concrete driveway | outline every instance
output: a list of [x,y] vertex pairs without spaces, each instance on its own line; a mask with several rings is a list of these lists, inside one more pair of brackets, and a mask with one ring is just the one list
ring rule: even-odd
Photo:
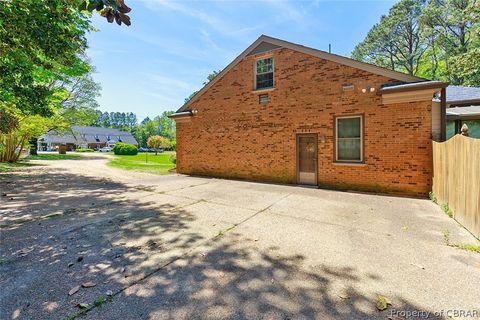
[[[299,187],[191,177],[178,175],[158,176],[117,170],[105,166],[105,158],[90,157],[84,160],[51,161],[48,166],[28,168],[19,172],[0,175],[0,219],[1,230],[0,297],[0,319],[63,319],[84,313],[87,319],[189,319],[193,318],[278,319],[316,318],[321,319],[407,319],[405,311],[420,312],[429,318],[480,318],[480,255],[445,245],[445,233],[451,243],[476,243],[474,238],[430,201],[425,200],[330,191]],[[392,302],[385,311],[377,311],[377,295],[388,297]]]

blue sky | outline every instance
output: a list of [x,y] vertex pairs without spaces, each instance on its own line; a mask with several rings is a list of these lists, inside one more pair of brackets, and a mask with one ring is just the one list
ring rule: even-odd
[[147,116],[152,117],[166,110],[176,110],[192,92],[199,89],[209,73],[223,68],[262,34],[271,36],[323,50],[328,50],[328,44],[332,43],[332,53],[348,56],[356,44],[364,38],[368,31],[389,9],[395,1],[321,1],[294,1],[258,0],[236,1],[232,0],[213,1],[127,0],[127,4],[133,9],[131,13],[132,27],[109,24],[101,17],[94,15],[93,24],[99,31],[89,35],[89,55],[97,69],[94,79],[102,85],[102,95],[99,99],[101,111],[135,112],[140,120]]

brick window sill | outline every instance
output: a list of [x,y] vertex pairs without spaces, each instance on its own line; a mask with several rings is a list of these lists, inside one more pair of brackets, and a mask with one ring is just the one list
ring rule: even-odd
[[349,166],[362,167],[366,166],[366,163],[360,162],[333,162],[333,165],[338,166]]
[[252,90],[252,93],[256,93],[254,94],[268,92],[273,91],[277,88],[273,87],[272,88],[258,89],[256,89]]

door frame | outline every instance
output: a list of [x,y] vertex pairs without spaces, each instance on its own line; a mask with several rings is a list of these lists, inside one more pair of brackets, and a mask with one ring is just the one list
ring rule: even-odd
[[319,150],[318,145],[318,133],[297,133],[295,137],[295,147],[296,169],[296,183],[299,184],[306,184],[300,182],[299,165],[299,148],[298,150],[299,142],[299,138],[302,137],[313,137],[315,141],[315,183],[311,185],[318,185],[318,154]]

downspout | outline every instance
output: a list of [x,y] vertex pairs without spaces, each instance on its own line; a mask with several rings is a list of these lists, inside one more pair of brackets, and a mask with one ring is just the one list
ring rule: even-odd
[[455,119],[455,134],[456,134],[460,133],[461,125],[461,120],[457,119],[456,121]]
[[440,105],[441,111],[440,109],[441,114],[440,115],[441,129],[440,140],[441,142],[446,141],[446,129],[447,125],[446,120],[446,88],[442,88],[441,91],[441,100]]

